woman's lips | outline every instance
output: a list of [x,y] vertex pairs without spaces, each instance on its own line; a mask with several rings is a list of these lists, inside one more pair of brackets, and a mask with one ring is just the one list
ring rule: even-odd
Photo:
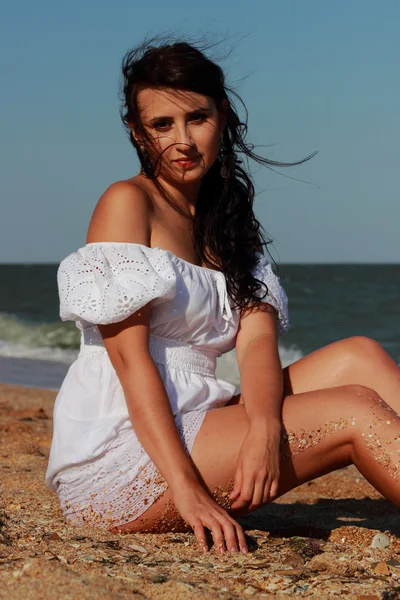
[[182,168],[186,169],[190,168],[195,165],[195,163],[198,161],[195,159],[183,159],[174,161],[175,162]]

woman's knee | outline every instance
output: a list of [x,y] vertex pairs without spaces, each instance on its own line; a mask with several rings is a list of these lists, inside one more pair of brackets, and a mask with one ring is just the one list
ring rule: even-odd
[[356,419],[358,423],[360,418],[368,420],[375,408],[379,405],[386,405],[377,392],[369,387],[357,384],[351,384],[342,386],[333,389],[339,394],[336,400],[336,407],[341,413],[342,418],[354,423]]
[[349,403],[347,407],[347,416],[356,437],[361,431],[364,436],[368,430],[371,429],[379,422],[386,422],[390,423],[392,417],[397,416],[395,412],[381,397],[375,390],[364,386],[356,385],[346,386],[349,397]]
[[348,386],[352,395],[352,401],[349,405],[350,410],[347,416],[347,428],[351,435],[351,452],[352,462],[354,462],[354,451],[357,450],[359,458],[361,456],[360,452],[365,453],[367,449],[379,452],[384,448],[380,441],[388,441],[393,434],[393,427],[398,433],[400,422],[398,415],[381,397],[375,390],[363,386],[355,385],[353,386]]
[[349,384],[341,387],[348,393],[353,396],[364,398],[369,398],[373,397],[374,398],[379,397],[378,393],[373,389],[367,386],[358,384]]
[[346,359],[350,359],[351,362],[362,363],[366,365],[371,364],[375,364],[384,355],[384,351],[381,345],[376,341],[371,338],[363,336],[354,336],[340,341],[342,358]]
[[363,411],[369,409],[370,407],[382,402],[385,404],[377,392],[373,389],[363,385],[355,384],[350,384],[340,387],[344,392],[343,399],[345,403],[348,402],[348,408],[354,411],[355,409]]

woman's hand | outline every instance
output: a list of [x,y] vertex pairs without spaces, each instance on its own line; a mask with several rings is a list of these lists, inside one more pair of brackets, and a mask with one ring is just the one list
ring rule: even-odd
[[184,520],[193,530],[196,536],[199,547],[205,552],[209,551],[206,539],[205,528],[209,529],[212,535],[215,546],[220,553],[224,553],[226,548],[229,552],[240,551],[247,553],[247,545],[242,527],[221,507],[217,504],[206,490],[199,484],[187,486],[176,491],[172,491],[173,501],[179,513]]
[[276,496],[278,488],[279,478],[280,454],[281,423],[275,423],[264,429],[258,426],[250,424],[248,432],[243,442],[239,453],[233,489],[230,496],[232,510],[241,513],[254,510]]

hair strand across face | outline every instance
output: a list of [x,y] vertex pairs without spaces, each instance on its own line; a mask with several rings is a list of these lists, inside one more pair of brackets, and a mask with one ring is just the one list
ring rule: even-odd
[[[255,154],[253,146],[246,141],[247,127],[247,109],[237,94],[227,88],[223,71],[200,50],[184,41],[170,42],[158,42],[150,41],[126,53],[122,63],[123,82],[121,118],[139,158],[144,173],[153,180],[159,190],[164,192],[158,177],[158,160],[152,165],[145,150],[146,144],[139,144],[134,137],[148,142],[148,136],[140,118],[138,95],[140,91],[149,88],[178,90],[193,92],[212,98],[218,110],[225,113],[226,124],[222,136],[219,157],[204,176],[196,204],[193,226],[193,245],[201,263],[213,267],[216,261],[219,268],[225,274],[228,292],[238,308],[244,309],[251,305],[258,305],[268,292],[266,285],[251,275],[257,261],[254,252],[270,243],[253,211],[254,187],[252,180],[244,165],[250,159],[269,168],[293,166],[309,160],[315,153],[302,160],[292,163],[274,161]],[[245,111],[245,122],[241,121],[233,103],[234,97],[242,103]],[[221,176],[221,160],[224,168]],[[165,193],[166,201],[172,202]],[[261,288],[266,293],[260,294]]]

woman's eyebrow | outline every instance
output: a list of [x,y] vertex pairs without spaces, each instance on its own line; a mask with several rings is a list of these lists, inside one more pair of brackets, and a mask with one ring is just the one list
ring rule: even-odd
[[192,114],[198,112],[210,112],[210,108],[206,106],[199,106],[188,112],[187,114]]
[[[172,116],[162,115],[154,117],[148,121],[151,125],[160,120],[172,120],[173,118]],[[210,111],[209,107],[199,106],[190,111],[185,114],[190,115],[197,113],[198,112],[205,112],[209,113]]]

